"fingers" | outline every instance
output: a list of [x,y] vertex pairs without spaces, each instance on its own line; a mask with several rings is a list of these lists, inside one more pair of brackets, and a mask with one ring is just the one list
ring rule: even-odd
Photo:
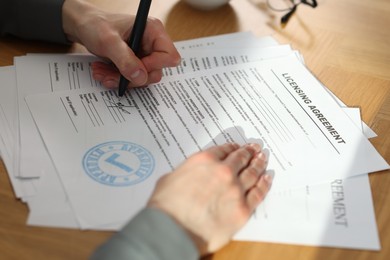
[[110,88],[114,88],[118,87],[119,83],[119,78],[120,74],[118,70],[113,66],[109,64],[103,62],[97,61],[98,62],[94,62],[91,64],[92,72],[93,70],[92,75],[94,79],[101,82],[105,87]]
[[93,66],[93,75],[95,79],[101,81],[103,85],[109,88],[118,87],[120,75],[122,75],[130,81],[129,87],[138,87],[143,86],[160,81],[162,76],[162,68],[176,66],[180,63],[181,58],[172,41],[167,34],[161,21],[154,18],[148,18],[146,29],[144,33],[140,53],[141,57],[139,57],[132,51],[124,40],[128,37],[130,20],[129,16],[112,16],[108,14],[104,14],[105,19],[98,20],[98,30],[94,33],[88,33],[92,36],[86,38],[82,42],[91,52],[101,57],[107,58],[115,64],[115,67],[109,64],[105,64],[105,66]]
[[228,143],[218,146],[214,146],[206,150],[204,150],[214,158],[212,159],[218,160],[220,161],[225,159],[227,156],[240,147],[238,144],[234,143]]
[[173,67],[179,65],[181,59],[180,55],[177,50],[169,36],[165,31],[163,23],[159,20],[150,16],[148,19],[148,25],[145,32],[143,49],[145,50],[148,55],[142,59],[143,62],[148,71],[152,71],[163,68],[168,67]]
[[225,164],[229,166],[232,170],[233,173],[239,174],[243,168],[245,168],[256,154],[261,151],[261,146],[258,144],[250,144],[243,146],[230,154],[229,154],[225,160]]
[[240,185],[243,192],[244,199],[248,208],[251,212],[263,201],[271,186],[273,177],[265,172],[268,162],[266,154],[261,150],[261,146],[258,144],[250,144],[241,147],[229,153],[224,162],[232,169],[232,173],[237,173],[238,185]]
[[251,212],[263,201],[271,186],[273,178],[270,174],[266,173],[266,169],[268,164],[268,159],[264,151],[261,151],[255,155],[247,166],[241,172],[238,177],[239,182],[245,194],[245,202]]
[[246,191],[255,185],[258,181],[260,177],[264,172],[267,166],[267,159],[266,155],[262,152],[260,152],[260,153],[256,155],[257,156],[253,158],[248,167],[243,170],[239,175],[239,180],[244,190]]
[[[149,16],[142,41],[141,54],[142,58],[137,57],[136,55],[121,38],[113,40],[113,44],[108,49],[107,57],[111,59],[118,69],[120,73],[130,81],[129,87],[137,87],[160,81],[162,76],[162,68],[176,66],[180,63],[181,58],[172,41],[167,34],[161,21]],[[119,83],[119,74],[117,77]],[[111,82],[115,79],[112,77]]]
[[161,51],[161,52],[156,51],[147,56],[145,56],[142,60],[147,70],[152,70],[161,69],[167,67],[174,67],[179,65],[181,60],[180,54],[178,53],[176,49],[175,48],[173,52],[165,52]]
[[262,174],[256,185],[251,188],[248,192],[246,196],[246,203],[249,208],[250,211],[252,211],[265,199],[266,195],[270,189],[271,187],[273,178],[271,174],[265,173],[267,174]]
[[[105,87],[110,88],[114,88],[118,87],[119,83],[120,74],[116,67],[111,64],[99,61],[96,61],[91,64],[92,71],[93,71],[92,75],[94,79],[101,82]],[[162,71],[160,70],[156,70],[148,73],[148,80],[145,85],[147,85],[158,82],[161,80],[162,76]],[[132,82],[129,83],[129,88],[138,87],[140,86],[138,85],[137,85]]]
[[108,47],[103,49],[102,53],[104,57],[108,57],[116,66],[120,73],[135,85],[140,86],[145,85],[147,81],[147,72],[145,67],[142,62],[128,46],[123,40],[120,35],[116,33],[112,33],[111,35],[104,36],[104,39],[101,41]]

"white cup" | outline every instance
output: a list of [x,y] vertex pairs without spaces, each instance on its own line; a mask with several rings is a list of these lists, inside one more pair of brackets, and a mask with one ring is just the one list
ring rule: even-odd
[[189,5],[197,9],[204,10],[212,10],[220,7],[228,3],[231,0],[181,0],[183,1]]

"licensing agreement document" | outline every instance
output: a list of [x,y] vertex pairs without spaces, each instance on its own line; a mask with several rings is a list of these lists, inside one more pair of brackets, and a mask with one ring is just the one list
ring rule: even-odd
[[108,225],[122,225],[145,204],[158,178],[173,169],[192,154],[207,147],[228,142],[246,143],[251,142],[260,142],[269,151],[269,170],[274,171],[275,175],[272,192],[303,187],[364,174],[385,169],[389,167],[366,138],[323,87],[300,62],[294,54],[282,58],[253,62],[163,78],[161,82],[148,87],[131,90],[120,101],[114,91],[97,87],[27,96],[26,101],[61,179],[76,217],[82,229]]
[[[318,245],[336,247],[372,250],[380,250],[380,243],[377,229],[368,173],[346,179],[335,179],[325,183],[316,185],[310,185],[297,189],[288,189],[269,194],[252,216],[246,225],[233,237],[238,240],[271,242],[278,243],[289,243],[314,246]],[[350,108],[347,113],[359,128],[363,128],[361,122],[359,109]]]

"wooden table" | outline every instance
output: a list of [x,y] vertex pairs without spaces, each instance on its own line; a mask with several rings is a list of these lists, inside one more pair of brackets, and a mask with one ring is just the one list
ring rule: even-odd
[[[301,4],[286,28],[282,29],[279,23],[281,15],[266,8],[265,0],[232,0],[229,5],[215,11],[207,12],[196,11],[177,0],[162,0],[153,2],[150,14],[162,20],[174,41],[240,31],[250,31],[259,36],[270,34],[282,43],[288,43],[303,54],[308,68],[332,91],[349,106],[357,106],[361,108],[362,118],[379,136],[371,141],[385,159],[390,163],[390,0],[319,0],[319,5],[315,10]],[[86,259],[96,246],[108,238],[113,233],[32,227],[25,226],[28,210],[26,205],[15,199],[4,165],[0,162],[0,259]],[[214,259],[370,259],[390,259],[390,172],[386,171],[369,175],[371,184],[376,216],[382,248],[380,252],[263,243],[233,242],[209,258]],[[44,43],[22,41],[12,38],[2,38],[0,42],[0,65],[13,65],[13,56],[24,55],[29,52],[69,52],[81,50],[79,46],[67,47]],[[107,10],[134,13],[137,7],[138,1],[114,0],[95,0],[94,2]]]

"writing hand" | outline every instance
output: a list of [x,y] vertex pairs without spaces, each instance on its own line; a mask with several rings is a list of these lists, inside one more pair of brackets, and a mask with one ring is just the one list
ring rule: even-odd
[[120,74],[126,77],[130,82],[129,87],[136,87],[146,85],[160,81],[162,76],[162,69],[165,67],[177,66],[180,62],[180,56],[167,33],[161,21],[155,18],[149,17],[146,26],[142,42],[142,57],[138,58],[128,46],[126,42],[130,34],[135,17],[134,15],[111,13],[101,10],[93,5],[81,0],[65,0],[63,7],[63,28],[69,40],[83,44],[90,52],[105,59],[114,63],[96,62],[92,64],[93,76],[96,80],[101,81],[104,86],[111,88],[118,87]]

